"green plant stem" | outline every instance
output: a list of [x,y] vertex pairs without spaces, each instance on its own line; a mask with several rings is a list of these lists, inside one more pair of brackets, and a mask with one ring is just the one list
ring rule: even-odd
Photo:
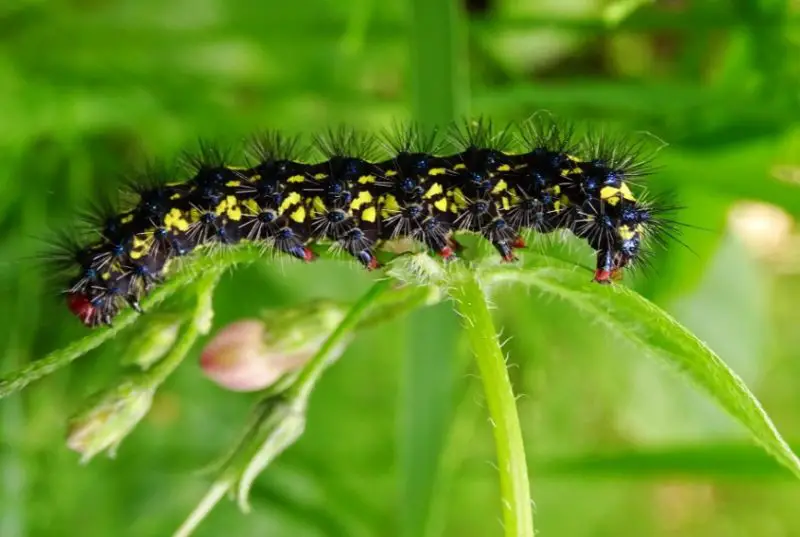
[[214,484],[207,492],[200,502],[188,517],[173,535],[173,537],[189,537],[214,507],[225,495],[230,490],[231,482],[219,481]]
[[534,532],[531,495],[522,434],[516,407],[516,402],[502,352],[487,303],[486,297],[474,271],[460,263],[452,269],[449,293],[456,305],[457,310],[463,318],[468,340],[476,358],[483,385],[494,433],[500,477],[501,501],[506,537],[534,537]]
[[213,270],[204,276],[197,284],[197,301],[192,315],[177,342],[167,355],[148,370],[141,373],[153,387],[157,387],[164,382],[173,371],[180,365],[195,343],[200,335],[206,331],[213,311],[211,302],[214,290],[221,274],[220,270]]
[[247,505],[247,495],[253,480],[282,452],[300,436],[305,418],[299,419],[297,412],[304,413],[308,397],[320,375],[338,356],[337,350],[352,334],[372,310],[373,306],[391,289],[392,280],[385,278],[376,282],[351,308],[339,324],[288,387],[267,389],[257,406],[252,419],[237,445],[224,459],[220,466],[220,475],[204,497],[177,531],[173,537],[188,537],[230,489],[237,485],[237,496],[241,508]]
[[368,310],[387,292],[391,289],[391,279],[385,278],[374,283],[367,293],[362,296],[352,307],[336,328],[325,341],[319,350],[300,372],[288,390],[292,397],[299,396],[306,396],[313,387],[321,374],[331,362],[333,357],[337,356],[335,349],[344,343],[346,339],[366,317]]

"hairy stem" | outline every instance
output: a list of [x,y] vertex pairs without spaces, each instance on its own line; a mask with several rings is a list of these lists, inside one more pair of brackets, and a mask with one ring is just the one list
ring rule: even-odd
[[450,294],[456,305],[457,310],[464,320],[464,325],[470,345],[475,355],[483,385],[495,439],[500,477],[501,501],[506,537],[534,537],[534,532],[531,495],[523,441],[514,395],[485,294],[474,272],[461,263],[451,271]]

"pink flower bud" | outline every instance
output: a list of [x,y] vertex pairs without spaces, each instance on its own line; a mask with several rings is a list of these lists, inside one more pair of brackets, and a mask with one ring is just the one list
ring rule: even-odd
[[298,369],[311,359],[328,336],[343,318],[343,310],[336,305],[324,304],[307,309],[280,311],[265,315],[265,320],[253,319],[238,321],[228,325],[218,332],[206,346],[201,354],[200,363],[206,376],[224,388],[234,391],[255,391],[264,389],[285,375]]

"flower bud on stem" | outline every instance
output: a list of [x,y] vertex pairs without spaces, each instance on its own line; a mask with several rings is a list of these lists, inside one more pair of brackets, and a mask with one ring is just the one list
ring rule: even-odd
[[85,463],[97,454],[107,450],[112,457],[117,447],[149,411],[156,390],[176,367],[180,364],[199,336],[210,315],[210,299],[219,276],[219,272],[213,272],[201,279],[197,287],[197,304],[189,322],[166,357],[148,370],[130,376],[118,384],[99,393],[90,398],[86,409],[78,413],[70,420],[67,442],[68,447],[81,454],[81,461]]

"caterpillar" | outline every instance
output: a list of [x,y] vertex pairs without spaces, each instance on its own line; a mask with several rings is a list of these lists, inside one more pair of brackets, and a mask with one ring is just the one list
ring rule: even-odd
[[[646,151],[644,143],[591,134],[575,140],[574,129],[537,115],[520,126],[497,130],[485,120],[460,123],[450,128],[451,152],[442,151],[443,141],[436,131],[426,132],[418,127],[399,127],[375,137],[343,127],[316,137],[308,148],[297,138],[270,131],[255,136],[248,144],[246,166],[232,166],[226,152],[201,141],[199,151],[184,154],[180,166],[152,163],[126,181],[127,206],[121,210],[106,201],[98,204],[85,218],[95,237],[87,241],[64,238],[53,258],[68,282],[62,287],[69,311],[88,327],[110,324],[126,305],[141,312],[140,300],[166,277],[171,262],[200,248],[249,242],[305,263],[315,260],[311,245],[327,241],[370,271],[380,267],[375,252],[390,240],[410,239],[446,261],[454,260],[460,249],[453,232],[471,232],[488,239],[504,263],[516,261],[515,250],[525,247],[525,234],[545,234],[567,230],[587,242],[596,253],[595,282],[607,284],[622,277],[623,269],[647,263],[653,245],[663,245],[676,223],[664,215],[675,209],[655,199],[637,198],[632,189],[640,179],[652,173],[653,152]],[[305,154],[313,147],[323,156],[308,164]],[[509,150],[515,142],[521,151]]]

